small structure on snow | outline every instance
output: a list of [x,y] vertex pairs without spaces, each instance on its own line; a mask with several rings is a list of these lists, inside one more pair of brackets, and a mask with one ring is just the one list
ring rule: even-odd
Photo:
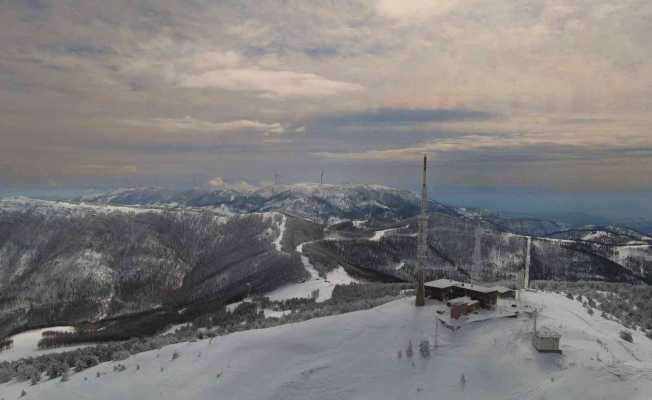
[[534,332],[532,343],[534,347],[537,351],[542,352],[562,353],[559,347],[559,344],[561,336],[560,334],[547,328],[542,329]]
[[534,348],[539,352],[546,352],[557,353],[561,354],[562,352],[559,347],[560,340],[561,338],[561,334],[547,327],[544,327],[540,329],[537,329],[537,316],[538,312],[536,310],[534,313],[534,331],[532,339],[532,343]]
[[469,314],[479,309],[480,305],[479,301],[474,300],[467,296],[451,299],[446,304],[450,307],[450,313],[451,319],[458,319],[462,316]]

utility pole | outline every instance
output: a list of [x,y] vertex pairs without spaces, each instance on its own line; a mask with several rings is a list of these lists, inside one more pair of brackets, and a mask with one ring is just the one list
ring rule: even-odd
[[419,218],[419,232],[417,252],[416,275],[416,293],[415,306],[425,306],[424,270],[423,270],[426,262],[427,254],[427,235],[428,215],[427,178],[427,157],[424,153],[423,162],[422,182],[421,205],[421,212]]
[[320,183],[321,184],[323,185],[324,181],[324,170],[321,170]]
[[278,183],[279,174],[276,171],[274,174],[274,185],[277,185]]

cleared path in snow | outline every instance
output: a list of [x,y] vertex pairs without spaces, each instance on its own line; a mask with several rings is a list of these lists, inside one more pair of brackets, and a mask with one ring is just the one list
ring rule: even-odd
[[293,298],[310,298],[315,290],[319,290],[319,294],[317,298],[317,302],[322,302],[331,298],[334,287],[338,284],[348,284],[358,281],[351,276],[340,266],[326,274],[326,279],[322,278],[309,259],[303,252],[303,246],[313,242],[305,242],[300,244],[296,247],[296,251],[300,254],[301,260],[304,267],[310,276],[305,282],[293,284],[288,284],[269,293],[267,295],[271,300],[278,301]]

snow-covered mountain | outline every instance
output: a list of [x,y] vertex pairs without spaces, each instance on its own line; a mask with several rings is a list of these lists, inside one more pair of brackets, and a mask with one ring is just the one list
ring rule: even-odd
[[[366,281],[412,281],[415,265],[418,198],[413,193],[374,185],[330,185],[304,184],[255,189],[176,192],[159,189],[122,190],[96,197],[63,202],[16,198],[0,200],[0,334],[50,323],[67,324],[81,320],[111,318],[173,306],[181,308],[190,303],[235,300],[250,293],[295,293],[308,298],[317,287],[325,297],[337,282]],[[429,227],[427,277],[471,278],[482,281],[508,280],[520,285],[527,269],[530,279],[599,280],[626,282],[652,282],[652,245],[648,237],[620,227],[575,229],[545,235],[513,233],[486,212],[451,208],[432,201]]]
[[[338,185],[303,183],[302,184],[266,186],[255,190],[239,190],[229,187],[212,190],[195,190],[176,192],[158,188],[124,189],[97,196],[78,199],[90,203],[121,205],[161,206],[219,208],[234,213],[244,213],[258,211],[280,211],[311,219],[323,223],[336,222],[346,219],[372,219],[386,222],[414,216],[419,210],[419,199],[413,192],[377,185]],[[434,211],[456,213],[454,209],[433,201],[430,208]]]
[[290,282],[298,282],[308,276],[298,255],[293,250],[299,240],[306,241],[320,236],[321,228],[305,221],[274,212],[239,215],[227,218],[213,214],[183,211],[147,212],[140,208],[72,205],[65,203],[37,201],[25,208],[0,208],[0,336],[19,330],[59,321],[65,324],[113,317],[210,300],[225,301],[245,296],[250,292],[266,292]]
[[[465,399],[614,399],[647,400],[652,390],[652,342],[639,332],[633,332],[633,343],[619,338],[622,325],[596,315],[588,315],[580,303],[558,294],[523,292],[520,308],[538,309],[538,329],[552,328],[561,334],[560,347],[564,355],[536,353],[531,344],[533,321],[524,311],[516,318],[505,318],[463,323],[455,331],[440,324],[436,332],[434,325],[434,304],[415,309],[412,298],[404,298],[373,309],[318,319],[272,328],[241,332],[215,338],[181,343],[134,355],[122,361],[104,363],[70,376],[67,382],[54,379],[30,387],[29,382],[0,384],[0,394],[7,399],[17,399],[24,389],[26,398],[56,400],[87,397],[102,400],[123,398],[158,399],[294,399]],[[420,344],[427,341],[429,357],[421,354]],[[409,343],[413,343],[413,354],[408,356]]]

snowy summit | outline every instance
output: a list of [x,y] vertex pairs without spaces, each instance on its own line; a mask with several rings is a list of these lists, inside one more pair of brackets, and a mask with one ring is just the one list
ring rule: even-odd
[[454,331],[441,325],[435,331],[433,305],[420,308],[413,307],[413,298],[405,298],[372,309],[272,328],[242,332],[216,338],[182,343],[135,355],[121,362],[127,370],[115,372],[113,363],[106,363],[70,376],[69,382],[50,381],[31,387],[26,383],[16,383],[0,386],[4,398],[17,398],[24,389],[32,399],[64,400],[92,394],[92,399],[210,399],[223,398],[245,400],[270,399],[440,399],[586,399],[610,398],[645,400],[652,390],[652,342],[636,333],[632,344],[623,340],[618,335],[621,325],[597,316],[587,316],[580,304],[559,294],[522,292],[521,305],[539,309],[539,324],[551,327],[562,334],[563,355],[537,353],[531,345],[532,320],[526,316],[469,323]]

